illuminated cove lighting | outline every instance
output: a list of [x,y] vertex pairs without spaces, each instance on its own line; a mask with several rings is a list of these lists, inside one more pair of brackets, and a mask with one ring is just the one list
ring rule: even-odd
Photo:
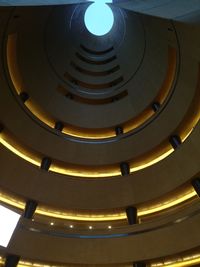
[[0,246],[7,247],[8,244],[11,238],[14,231],[19,220],[20,216],[19,214],[11,210],[0,205]]
[[114,22],[114,17],[113,13],[111,9],[107,4],[108,3],[112,3],[112,0],[107,0],[109,1],[103,0],[96,0],[95,2],[90,5],[87,9],[85,13],[84,18],[85,25],[88,31],[94,35],[98,36],[102,36],[110,32],[113,26]]

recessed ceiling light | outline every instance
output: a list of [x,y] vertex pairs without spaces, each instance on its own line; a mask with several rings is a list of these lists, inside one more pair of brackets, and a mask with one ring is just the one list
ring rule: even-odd
[[74,228],[74,226],[72,225],[68,226],[71,228]]
[[54,224],[54,222],[51,222],[50,225],[53,226]]
[[89,226],[90,231],[92,229],[94,228],[91,226]]
[[7,247],[8,244],[11,238],[14,231],[19,220],[20,216],[19,214],[11,210],[0,205],[0,242],[0,246]]
[[109,224],[108,229],[111,229],[113,227],[111,226]]

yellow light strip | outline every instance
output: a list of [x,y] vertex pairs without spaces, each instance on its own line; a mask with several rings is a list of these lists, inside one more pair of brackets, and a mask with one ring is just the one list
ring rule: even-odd
[[[113,214],[76,214],[52,210],[48,210],[42,207],[38,207],[36,210],[36,214],[44,215],[45,216],[68,220],[89,221],[108,221],[123,220],[127,219],[126,213],[124,212],[117,213]],[[196,193],[191,187],[191,189],[187,191],[182,195],[178,196],[175,200],[174,198],[168,200],[164,202],[160,202],[157,204],[152,205],[154,206],[150,206],[147,208],[138,208],[138,217],[142,217],[168,209],[187,201],[198,195]]]
[[[200,254],[193,254],[195,255],[188,256],[181,258],[177,259],[176,261],[172,260],[173,261],[169,260],[165,262],[161,262],[155,263],[150,264],[151,267],[187,267],[192,266],[196,264],[200,264]],[[31,262],[27,261],[23,261],[21,260],[17,266],[20,267],[65,267],[63,266],[67,267],[67,265],[52,265],[43,263]],[[2,266],[5,262],[1,256],[0,259],[0,263]]]
[[131,173],[135,172],[148,167],[153,165],[164,159],[170,155],[174,150],[173,148],[169,148],[169,150],[155,158],[151,160],[146,162],[146,163],[136,166],[134,166],[134,163],[131,163],[130,170]]
[[[53,172],[71,176],[79,177],[96,178],[103,178],[107,177],[120,176],[121,174],[119,167],[115,167],[108,169],[107,170],[103,168],[95,170],[93,169],[77,169],[69,167],[68,168],[60,166],[60,165],[53,162],[52,163],[49,170]],[[6,147],[9,150],[18,156],[32,164],[37,166],[40,167],[41,163],[41,159],[37,158],[38,157],[33,158],[33,155],[32,155],[24,150],[26,149],[20,150],[13,145],[8,141],[6,136],[4,133],[0,133],[0,143]],[[161,155],[154,159],[146,163],[139,166],[130,167],[131,173],[142,169],[152,165],[163,159],[173,152],[173,149],[170,149],[170,150]]]
[[[150,264],[151,267],[187,267],[192,266],[198,264],[200,264],[200,254],[195,254],[193,255],[180,258],[175,261],[173,260],[169,260],[165,262],[161,262],[155,263]],[[28,261],[19,261],[18,267],[63,267],[60,265],[54,265],[30,262]],[[5,261],[4,261],[2,257],[0,257],[0,264],[2,264],[3,265]],[[65,266],[67,266],[66,264]]]
[[151,264],[151,267],[182,267],[193,266],[195,264],[199,264],[200,262],[200,254],[196,254],[194,255],[185,257],[177,259],[176,261],[171,261],[160,263],[162,262],[158,263],[155,263]]
[[121,174],[119,167],[112,168],[111,170],[104,170],[104,168],[96,169],[98,170],[82,169],[68,168],[60,166],[57,164],[53,162],[52,163],[49,169],[49,170],[53,172],[71,176],[86,178],[104,178],[116,176],[120,176]]
[[85,132],[77,129],[75,128],[65,126],[62,131],[62,133],[75,137],[81,138],[92,139],[102,139],[115,137],[116,135],[115,131],[112,129],[105,129],[105,131],[104,132],[96,130],[96,132],[88,131]]
[[161,202],[153,206],[149,207],[149,209],[143,208],[145,209],[138,209],[138,216],[140,217],[144,216],[158,212],[163,211],[170,208],[175,207],[175,206],[187,201],[191,199],[196,196],[197,198],[197,195],[194,189],[192,187],[190,190],[186,192],[182,195],[179,196],[175,199],[170,199],[164,202]]
[[[66,175],[77,177],[88,178],[104,178],[116,176],[122,175],[118,166],[110,169],[99,168],[98,170],[91,169],[75,168],[65,166],[61,166],[60,164],[53,161],[50,167],[50,171],[61,174]],[[11,73],[11,78],[15,77],[17,81],[14,80],[14,86],[18,86],[17,91],[19,94],[21,91],[18,85],[19,83],[18,73],[16,73],[16,59],[12,59],[11,55],[16,56],[15,46],[16,46],[16,34],[9,36],[8,41],[7,47],[8,67]],[[148,167],[159,162],[168,156],[174,151],[171,147],[166,149],[166,151],[160,155],[152,157],[152,155],[147,156],[146,160],[143,160],[143,162],[130,162],[130,172],[132,173]],[[172,47],[169,47],[168,54],[169,61],[168,62],[168,69],[167,73],[166,78],[163,84],[162,91],[163,92],[169,89],[172,83],[176,68],[176,49]],[[12,145],[4,138],[0,137],[0,142],[11,151],[25,160],[39,167],[41,163],[41,159],[33,158],[33,154],[29,153],[25,150],[19,149]],[[47,115],[42,112],[37,105],[30,100],[27,100],[25,104],[29,110],[30,109],[33,114],[50,127],[53,128],[55,123],[53,119],[51,121]],[[195,115],[195,119],[190,124],[193,128],[183,130],[180,134],[183,143],[191,133],[194,126],[198,121],[200,116],[200,112],[196,112],[199,113]],[[70,127],[66,128],[65,126],[64,130],[71,131],[67,133],[79,137],[89,138],[88,133],[85,132],[83,137],[81,131],[72,130]],[[110,131],[108,136],[99,136],[101,138],[111,137],[114,136],[114,132]],[[96,139],[100,133],[91,133],[92,135],[90,137]],[[163,100],[163,94],[161,97]]]
[[52,128],[54,128],[55,124],[55,122],[52,118],[51,121],[48,116],[43,112],[40,109],[32,100],[29,99],[24,103],[26,107],[30,110],[32,114],[42,122]]
[[4,265],[5,261],[0,255],[0,265]]
[[16,45],[17,38],[17,34],[12,34],[8,36],[7,47],[7,61],[10,77],[17,93],[20,94],[22,91],[22,80],[20,75],[19,72],[17,64]]
[[[54,265],[51,265],[38,263],[34,263],[26,261],[19,261],[19,264],[16,266],[21,267],[63,267],[60,265],[56,265],[58,266]],[[66,264],[65,266],[67,266]]]
[[46,209],[41,207],[38,207],[36,210],[36,214],[39,214],[45,216],[61,219],[68,220],[87,221],[92,221],[97,222],[104,221],[108,221],[125,220],[127,217],[125,212],[109,214],[79,214],[55,211]]
[[41,161],[38,160],[40,159],[34,159],[33,156],[29,155],[29,154],[24,152],[24,151],[18,149],[7,140],[5,139],[7,139],[5,135],[6,134],[0,133],[0,143],[16,155],[29,162],[39,167],[41,165]]
[[[123,220],[127,219],[126,213],[127,212],[123,211],[116,213],[108,214],[110,213],[100,214],[92,214],[69,212],[50,209],[40,206],[38,206],[35,213],[40,215],[59,219],[79,221],[98,221],[96,222],[105,221],[112,221]],[[188,201],[197,195],[194,189],[192,187],[176,198],[173,198],[166,200],[163,203],[162,201],[150,206],[142,208],[138,208],[138,217],[142,218],[141,217],[155,213],[174,207],[184,202]],[[7,194],[0,192],[0,202],[5,203],[14,207],[24,210],[25,206],[25,201],[18,200],[13,197],[11,197]]]
[[[67,166],[58,162],[52,161],[52,163],[49,170],[56,173],[77,177],[88,178],[104,178],[116,176],[120,176],[121,174],[120,168],[118,166],[110,167],[104,168],[106,167],[94,168],[85,168],[77,166],[78,167]],[[22,147],[17,147],[17,145],[13,142],[11,137],[9,137],[4,131],[0,133],[0,143],[8,149],[18,156],[34,165],[41,167],[42,156],[40,158],[33,153],[31,153]],[[164,159],[170,155],[174,150],[167,142],[166,144],[165,152],[160,155],[155,154],[153,159],[153,155],[152,157],[153,152],[145,159],[139,161],[135,161],[130,162],[130,174],[153,165]],[[185,131],[182,135],[182,141],[184,142],[193,131],[194,127],[187,132]]]
[[11,206],[15,207],[19,209],[24,210],[25,206],[25,202],[21,201],[9,196],[8,195],[1,192],[0,193],[0,202],[5,203]]
[[[8,36],[7,47],[7,60],[8,68],[12,82],[17,93],[19,94],[23,91],[22,88],[22,79],[18,69],[17,62],[17,55],[16,48],[17,38],[17,34],[11,34]],[[115,130],[112,128],[103,129],[95,132],[91,130],[86,130],[77,128],[73,126],[67,127],[69,126],[65,125],[62,132],[68,135],[80,138],[95,139],[100,139],[111,138],[116,136]],[[162,86],[161,90],[162,96],[158,96],[160,102],[163,102],[170,90],[176,71],[176,63],[177,59],[176,48],[169,46],[168,51],[168,68],[165,79]],[[43,112],[39,106],[34,103],[30,99],[24,103],[32,114],[45,124],[54,129],[55,122],[56,120],[52,118]],[[139,116],[134,119],[127,122],[123,124],[124,134],[135,129],[141,125],[151,117],[155,114],[150,106],[145,110]]]

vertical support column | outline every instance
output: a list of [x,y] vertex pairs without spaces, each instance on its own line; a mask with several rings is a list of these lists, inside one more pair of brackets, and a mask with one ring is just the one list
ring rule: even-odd
[[59,121],[55,123],[55,127],[54,128],[59,131],[61,132],[63,130],[64,126],[62,122]]
[[126,213],[128,221],[128,222],[130,225],[137,224],[137,208],[135,207],[129,207],[126,209]]
[[33,216],[37,207],[38,203],[36,201],[32,200],[28,200],[26,203],[24,214],[24,218],[31,219],[32,219]]
[[122,162],[120,165],[121,175],[124,176],[131,174],[130,173],[130,167],[128,163],[126,162]]
[[123,127],[121,126],[117,126],[115,129],[116,136],[123,134]]
[[5,266],[6,267],[16,267],[17,266],[20,259],[20,257],[16,255],[9,255],[6,257]]
[[160,103],[159,102],[155,102],[152,104],[152,108],[154,112],[157,112],[160,108]]
[[180,136],[176,135],[172,135],[171,137],[170,135],[169,141],[173,148],[176,149],[182,144],[182,142]]
[[25,103],[29,98],[29,97],[28,93],[25,92],[21,92],[20,95],[20,97],[23,103]]
[[46,157],[45,156],[42,160],[41,165],[41,169],[44,170],[48,171],[51,165],[51,161],[52,162],[50,158]]
[[193,187],[200,198],[200,178],[196,178],[192,180],[191,183]]

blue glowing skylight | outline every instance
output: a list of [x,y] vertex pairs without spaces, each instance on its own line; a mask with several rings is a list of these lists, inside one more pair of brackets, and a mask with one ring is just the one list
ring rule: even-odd
[[114,17],[113,13],[111,9],[106,3],[112,3],[112,0],[96,0],[95,2],[90,5],[87,9],[85,13],[84,20],[87,30],[94,35],[98,36],[102,36],[108,33],[109,33],[113,26],[114,22]]

